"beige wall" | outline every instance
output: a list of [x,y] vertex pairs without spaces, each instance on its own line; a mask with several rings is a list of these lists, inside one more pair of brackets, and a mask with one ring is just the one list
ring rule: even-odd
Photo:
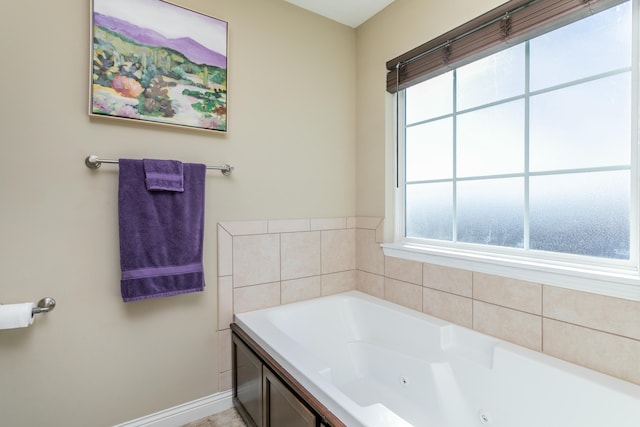
[[[392,160],[391,97],[384,92],[385,61],[498,5],[501,1],[471,1],[399,0],[356,31],[303,11],[281,0],[175,0],[178,4],[230,22],[229,133],[222,135],[105,121],[90,121],[87,115],[89,1],[64,0],[33,5],[16,2],[4,12],[0,29],[0,50],[4,58],[0,81],[0,155],[0,187],[3,198],[0,213],[0,256],[3,275],[0,285],[0,303],[35,301],[44,296],[56,297],[59,306],[27,329],[0,331],[0,425],[105,426],[123,422],[218,392],[226,388],[224,351],[220,352],[218,327],[230,312],[229,302],[218,307],[217,270],[217,224],[234,221],[367,216],[389,217]],[[229,179],[210,171],[207,176],[205,259],[207,289],[202,293],[124,304],[120,300],[116,206],[117,167],[106,165],[98,172],[87,170],[82,161],[88,153],[107,157],[159,157],[216,164],[225,161],[237,166]],[[405,287],[385,276],[386,263],[377,246],[375,230],[364,228],[355,234],[358,286],[374,294],[388,284],[389,292]],[[556,317],[568,322],[553,330],[556,342],[572,332],[571,323],[597,330],[592,319],[576,319],[557,309],[544,326],[555,326]],[[233,292],[233,280],[222,273],[221,289]],[[429,290],[422,292],[422,309],[427,308]],[[388,295],[402,303],[402,292]],[[614,335],[623,333],[601,321]],[[605,318],[609,308],[597,312]],[[372,256],[377,263],[369,268]]]
[[[109,426],[145,415],[218,392],[216,224],[222,221],[247,219],[352,216],[355,212],[355,60],[355,31],[278,0],[175,0],[181,5],[230,22],[229,132],[225,135],[104,121],[90,121],[87,114],[89,50],[89,1],[65,0],[35,4],[15,2],[2,13],[0,32],[1,72],[0,81],[0,191],[2,198],[0,213],[0,303],[35,301],[48,295],[59,302],[53,313],[38,316],[32,328],[0,331],[0,424],[10,426]],[[104,165],[98,172],[87,169],[82,161],[90,153],[107,158],[130,157],[172,158],[215,164],[229,161],[237,170],[228,179],[213,170],[207,173],[205,254],[206,292],[124,304],[119,293],[119,264],[116,208],[117,166]]]
[[[393,138],[394,134],[392,118],[393,110],[393,97],[386,92],[386,62],[401,54],[426,42],[504,3],[500,0],[471,1],[467,0],[396,0],[381,12],[358,28],[356,38],[357,78],[356,130],[357,214],[363,216],[382,216],[389,220],[393,214],[393,194],[394,176],[393,165],[394,157]],[[392,227],[386,227],[385,233],[392,231]]]

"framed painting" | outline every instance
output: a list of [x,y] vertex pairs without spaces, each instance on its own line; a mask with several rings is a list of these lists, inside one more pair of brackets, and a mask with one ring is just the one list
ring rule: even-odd
[[91,17],[91,65],[89,115],[95,116],[156,123],[205,130],[227,132],[227,67],[228,23],[175,5],[161,0],[92,0]]

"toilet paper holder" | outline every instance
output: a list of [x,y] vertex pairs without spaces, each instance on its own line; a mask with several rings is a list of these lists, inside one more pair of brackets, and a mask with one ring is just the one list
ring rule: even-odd
[[53,298],[49,297],[45,297],[38,301],[37,306],[32,308],[32,314],[45,313],[50,311],[54,309],[56,304],[56,302]]

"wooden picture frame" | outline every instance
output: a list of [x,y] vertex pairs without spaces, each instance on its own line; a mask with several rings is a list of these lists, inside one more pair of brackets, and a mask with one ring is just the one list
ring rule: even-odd
[[228,23],[224,21],[180,7],[162,0],[91,0],[91,55],[89,116],[148,122],[204,130],[227,132],[227,69]]

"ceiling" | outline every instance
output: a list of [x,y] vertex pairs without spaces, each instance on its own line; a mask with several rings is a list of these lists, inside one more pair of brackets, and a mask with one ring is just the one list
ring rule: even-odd
[[395,0],[284,0],[290,3],[346,25],[355,28],[373,16]]

